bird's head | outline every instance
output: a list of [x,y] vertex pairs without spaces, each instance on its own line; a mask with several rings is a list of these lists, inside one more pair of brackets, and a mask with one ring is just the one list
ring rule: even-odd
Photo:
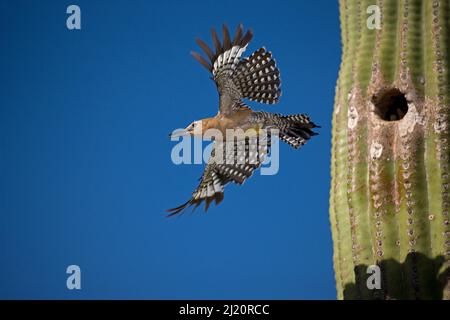
[[203,120],[199,120],[193,122],[183,129],[177,130],[168,135],[172,138],[189,135],[194,136],[202,136],[203,130]]

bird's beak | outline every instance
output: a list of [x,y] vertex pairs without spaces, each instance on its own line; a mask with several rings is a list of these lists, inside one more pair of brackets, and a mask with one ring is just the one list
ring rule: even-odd
[[183,136],[188,135],[188,133],[186,129],[178,129],[169,134],[169,136],[172,140],[172,138],[177,138]]

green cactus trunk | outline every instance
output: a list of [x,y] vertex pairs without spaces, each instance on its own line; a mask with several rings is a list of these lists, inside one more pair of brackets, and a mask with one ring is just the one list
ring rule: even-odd
[[[450,0],[340,0],[340,13],[343,53],[336,93],[333,117],[330,210],[334,248],[334,262],[338,299],[450,299],[450,215],[449,180],[450,168]],[[369,265],[379,265],[381,289],[369,289],[367,283]],[[381,28],[369,29],[367,22],[374,12],[367,8],[375,4],[380,10]]]

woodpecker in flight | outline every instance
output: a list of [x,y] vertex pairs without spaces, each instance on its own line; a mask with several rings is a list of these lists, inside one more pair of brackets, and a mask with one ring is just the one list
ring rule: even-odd
[[[222,44],[215,29],[211,29],[214,51],[201,40],[196,38],[197,43],[209,59],[204,58],[196,52],[191,52],[194,58],[211,73],[219,94],[219,112],[215,117],[207,118],[193,122],[183,130],[172,133],[172,137],[186,135],[202,137],[208,129],[215,129],[222,133],[223,140],[215,140],[211,155],[205,168],[199,184],[187,202],[175,208],[167,210],[170,216],[178,214],[191,205],[198,206],[205,200],[205,212],[213,200],[218,204],[224,199],[224,186],[230,182],[241,185],[255,170],[259,168],[270,146],[270,139],[266,139],[267,148],[258,148],[262,144],[263,138],[258,133],[266,130],[275,129],[279,138],[293,147],[298,148],[313,136],[318,134],[311,129],[318,127],[305,114],[287,115],[276,114],[263,111],[253,111],[242,100],[247,99],[267,104],[277,103],[281,95],[281,88],[280,73],[272,56],[264,47],[257,50],[247,58],[241,58],[253,36],[252,30],[248,30],[244,35],[242,23],[237,28],[233,39],[231,39],[227,26],[222,25]],[[231,129],[256,132],[257,141],[257,147],[253,149],[247,135],[244,140],[233,139],[231,151],[223,146],[227,144],[226,138],[226,131]],[[223,154],[226,161],[218,161],[217,153]],[[256,158],[253,153],[257,154]]]

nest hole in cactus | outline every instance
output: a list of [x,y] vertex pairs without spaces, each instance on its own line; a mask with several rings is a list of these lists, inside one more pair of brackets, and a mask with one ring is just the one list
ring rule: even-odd
[[388,88],[372,96],[372,101],[374,105],[374,110],[375,114],[379,116],[381,120],[388,121],[396,121],[400,120],[405,116],[408,111],[408,103],[405,94],[396,88]]

